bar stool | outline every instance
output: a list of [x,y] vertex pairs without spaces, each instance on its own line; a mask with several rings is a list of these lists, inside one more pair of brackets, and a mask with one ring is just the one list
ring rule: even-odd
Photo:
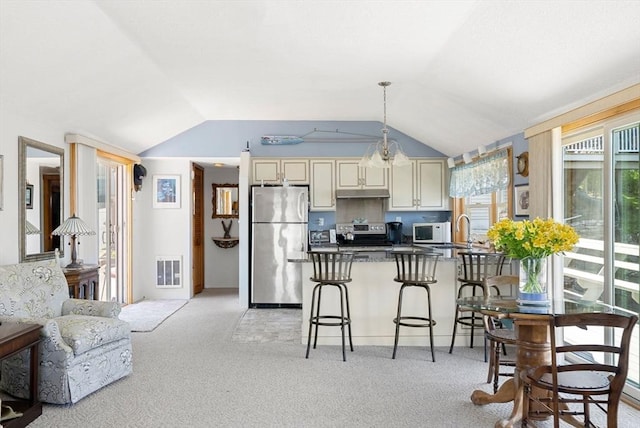
[[[345,342],[345,327],[349,328],[348,332],[350,348],[353,353],[348,290],[346,284],[351,281],[351,269],[354,253],[337,251],[310,251],[308,253],[313,263],[314,273],[310,280],[317,283],[313,288],[309,322],[308,342],[305,359],[309,357],[312,331],[312,327],[315,326],[315,330],[313,348],[316,349],[318,330],[318,326],[337,326],[341,327],[343,361],[346,361]],[[327,286],[336,287],[340,297],[340,315],[321,313],[321,305],[322,289]]]
[[[493,253],[466,251],[461,251],[457,254],[462,261],[462,276],[457,278],[460,283],[457,294],[457,301],[464,295],[477,296],[488,296],[491,289],[495,290],[497,295],[501,295],[498,287],[494,286],[487,288],[485,282],[487,277],[501,275],[505,260],[505,256],[500,253]],[[458,324],[465,325],[471,328],[470,348],[473,348],[474,334],[475,328],[484,329],[483,319],[482,315],[456,303],[452,338],[449,353],[452,353],[455,341]],[[485,361],[487,359],[485,347]]]
[[[437,323],[432,318],[430,291],[430,284],[435,284],[437,281],[435,274],[439,254],[420,251],[412,251],[391,251],[395,258],[397,270],[397,275],[393,280],[402,284],[400,288],[397,309],[397,317],[392,320],[396,324],[394,344],[392,359],[395,359],[399,337],[399,332],[400,326],[423,328],[429,328],[430,345],[432,361],[435,362],[434,346],[433,341],[433,327]],[[427,291],[427,311],[426,316],[402,315],[402,311],[403,293],[406,287],[419,287]]]

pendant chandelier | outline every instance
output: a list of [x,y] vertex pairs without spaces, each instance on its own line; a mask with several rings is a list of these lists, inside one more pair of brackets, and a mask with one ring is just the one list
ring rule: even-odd
[[398,142],[393,140],[389,143],[388,136],[388,131],[386,123],[386,88],[392,83],[387,81],[382,81],[377,84],[383,88],[384,116],[382,135],[382,141],[369,145],[359,164],[362,167],[389,168],[392,166],[402,166],[410,164],[409,158],[403,152]]

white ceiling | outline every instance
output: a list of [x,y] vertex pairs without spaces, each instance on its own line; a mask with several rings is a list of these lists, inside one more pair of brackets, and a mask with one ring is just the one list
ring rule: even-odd
[[0,108],[14,113],[55,122],[72,132],[83,134],[138,153],[206,120],[382,120],[382,90],[376,83],[385,79],[394,83],[387,89],[387,124],[448,155],[456,155],[520,132],[532,125],[590,101],[640,82],[640,1],[356,1],[240,1],[156,0],[40,1],[0,0]]

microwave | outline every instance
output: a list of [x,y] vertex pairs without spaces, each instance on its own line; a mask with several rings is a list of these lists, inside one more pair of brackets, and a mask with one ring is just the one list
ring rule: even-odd
[[451,222],[441,222],[437,223],[413,223],[413,243],[421,244],[440,243],[446,243],[451,242]]

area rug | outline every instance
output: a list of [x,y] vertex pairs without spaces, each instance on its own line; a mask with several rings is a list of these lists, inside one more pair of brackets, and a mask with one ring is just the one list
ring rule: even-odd
[[132,332],[148,332],[152,331],[166,319],[187,303],[188,300],[155,299],[150,299],[127,305],[122,308],[119,318],[130,323]]
[[300,343],[301,331],[301,309],[283,309],[279,308],[271,309],[257,309],[253,308],[247,310],[236,326],[232,336],[232,341],[246,343],[267,343],[271,342]]

